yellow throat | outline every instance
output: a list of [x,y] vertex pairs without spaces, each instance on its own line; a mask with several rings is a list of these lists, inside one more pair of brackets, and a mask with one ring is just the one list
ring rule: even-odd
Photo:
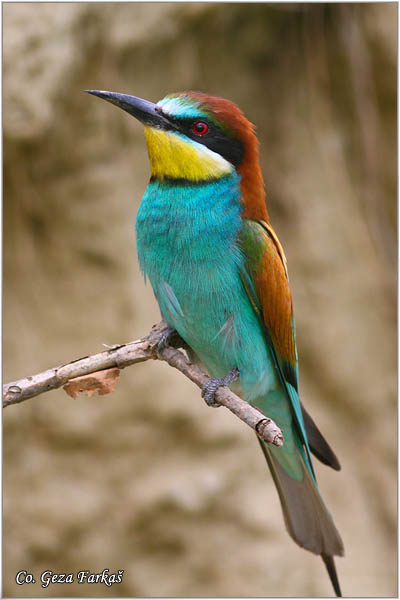
[[151,175],[159,179],[166,177],[174,179],[186,179],[192,181],[208,180],[221,177],[232,172],[233,166],[221,156],[200,143],[193,142],[174,132],[162,130],[147,126],[145,132],[150,162]]

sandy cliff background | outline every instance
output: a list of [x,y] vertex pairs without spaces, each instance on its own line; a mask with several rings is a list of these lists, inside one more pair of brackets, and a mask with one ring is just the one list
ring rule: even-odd
[[[90,87],[130,93],[155,101],[172,91],[196,89],[234,99],[257,126],[271,218],[287,254],[296,315],[302,399],[339,455],[343,468],[340,474],[317,464],[321,489],[344,539],[347,557],[336,561],[345,596],[392,596],[396,594],[396,469],[397,449],[396,406],[396,96],[397,8],[395,4],[261,4],[7,3],[3,5],[4,191],[4,380],[9,381],[102,350],[103,345],[129,341],[145,334],[160,316],[151,291],[139,273],[135,251],[134,218],[150,174],[142,128],[132,117],[81,91]],[[162,363],[148,363],[124,370],[114,395],[73,400],[59,390],[7,409],[4,414],[4,594],[8,596],[330,596],[331,588],[320,559],[296,547],[285,532],[277,495],[253,434],[226,410],[206,408],[196,388]],[[15,573],[24,568],[38,578],[46,568],[58,573],[99,572],[125,570],[121,585],[15,585]]]

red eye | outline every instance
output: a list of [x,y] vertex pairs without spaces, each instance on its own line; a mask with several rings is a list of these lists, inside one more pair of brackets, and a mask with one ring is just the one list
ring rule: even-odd
[[197,135],[201,136],[205,134],[208,130],[208,126],[205,122],[199,121],[197,122],[195,122],[192,126],[192,131]]

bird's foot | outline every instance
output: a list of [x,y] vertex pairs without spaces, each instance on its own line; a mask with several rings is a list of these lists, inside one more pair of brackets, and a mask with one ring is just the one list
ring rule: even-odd
[[155,344],[156,352],[160,355],[166,346],[171,346],[175,348],[187,348],[187,344],[185,342],[174,328],[168,327],[163,331]]
[[239,369],[235,368],[223,378],[212,378],[203,386],[201,394],[208,406],[213,407],[219,407],[220,403],[216,401],[214,397],[217,389],[222,386],[228,386],[240,376]]

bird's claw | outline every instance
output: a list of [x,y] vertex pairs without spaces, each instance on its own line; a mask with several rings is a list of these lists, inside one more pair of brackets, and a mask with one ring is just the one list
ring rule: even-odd
[[157,354],[161,354],[162,352],[168,344],[168,342],[170,339],[174,331],[172,328],[169,327],[163,331],[160,336],[155,345],[157,353]]
[[228,386],[239,377],[239,370],[235,368],[223,378],[212,378],[203,386],[201,394],[208,406],[213,407],[219,407],[220,403],[214,399],[216,390],[220,387],[224,386]]
[[161,333],[155,345],[155,348],[158,355],[161,355],[162,352],[168,345],[177,348],[182,347],[180,348],[185,348],[186,344],[175,329],[171,327],[168,327]]

